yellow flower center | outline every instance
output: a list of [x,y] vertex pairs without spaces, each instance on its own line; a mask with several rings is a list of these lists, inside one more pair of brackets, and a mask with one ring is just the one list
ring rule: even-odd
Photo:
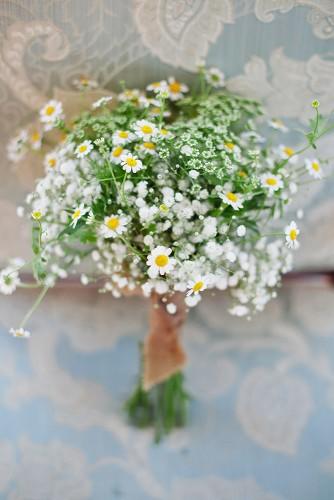
[[161,204],[159,208],[162,212],[168,212],[169,210],[166,204]]
[[80,146],[79,147],[79,151],[80,153],[84,153],[87,149],[87,145],[82,145]]
[[283,151],[286,155],[290,157],[291,156],[295,153],[294,149],[293,149],[289,147],[285,147],[284,146]]
[[18,330],[15,331],[15,336],[18,337],[24,337],[24,332],[22,332]]
[[235,194],[231,192],[228,192],[226,195],[227,198],[232,202],[237,202],[238,200],[238,196]]
[[47,116],[51,116],[55,111],[55,107],[51,105],[50,105],[45,109],[45,113]]
[[168,131],[167,130],[162,128],[160,131],[160,134],[163,135],[167,135],[168,133]]
[[116,147],[113,151],[112,153],[113,157],[118,157],[122,154],[123,150],[123,148],[121,147]]
[[81,214],[81,210],[80,209],[76,209],[72,215],[72,219],[75,220],[79,218]]
[[153,131],[152,127],[148,125],[144,125],[141,127],[141,131],[145,134],[151,134]]
[[42,215],[42,212],[38,210],[36,210],[32,212],[32,217],[37,220],[41,219]]
[[39,133],[39,132],[36,131],[32,133],[31,136],[31,141],[33,142],[37,142],[39,141],[41,137]]
[[115,217],[112,217],[108,219],[106,223],[107,227],[112,230],[115,230],[119,227],[120,223],[119,218]]
[[240,177],[247,177],[247,176],[246,172],[242,171],[239,171],[238,174]]
[[312,161],[312,169],[317,172],[321,171],[320,170],[320,166],[318,162],[314,161],[313,163]]
[[158,255],[155,259],[155,264],[159,267],[165,267],[168,263],[169,261],[169,257],[166,255],[160,254],[162,255]]
[[151,86],[156,88],[160,87],[160,82],[155,82],[151,83]]
[[226,142],[228,143],[225,143],[225,147],[226,147],[232,151],[233,151],[234,147],[235,149],[235,144],[230,142]]
[[295,229],[291,229],[289,235],[290,233],[290,238],[293,242],[294,241],[297,239],[297,230]]
[[81,77],[80,80],[81,85],[84,86],[88,86],[89,82],[89,80],[87,78],[83,77]]
[[192,289],[194,292],[198,292],[201,291],[204,285],[204,282],[202,281],[198,281],[193,285]]
[[137,164],[137,160],[134,158],[130,157],[129,156],[126,160],[127,165],[132,168],[136,166]]
[[48,165],[53,168],[56,166],[56,159],[54,158],[49,158],[48,161]]
[[155,148],[155,144],[151,142],[144,142],[144,144],[143,144],[146,149],[154,150]]
[[169,90],[173,93],[179,93],[181,90],[181,85],[180,83],[175,81],[175,82],[169,84]]
[[120,131],[118,134],[120,138],[124,139],[128,138],[129,133],[126,131]]
[[277,184],[277,179],[274,178],[274,177],[270,177],[266,179],[266,184],[270,186],[276,186]]

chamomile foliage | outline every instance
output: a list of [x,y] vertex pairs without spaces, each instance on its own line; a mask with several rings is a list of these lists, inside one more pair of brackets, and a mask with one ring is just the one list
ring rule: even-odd
[[[283,137],[272,147],[259,132],[256,119],[263,114],[259,102],[232,95],[218,87],[224,84],[223,74],[200,67],[200,90],[191,95],[187,86],[172,78],[148,85],[146,91],[124,89],[115,107],[115,98],[102,98],[70,123],[66,122],[62,104],[54,100],[47,103],[40,112],[41,126],[46,131],[57,126],[67,131],[67,139],[45,155],[45,175],[37,181],[35,189],[27,198],[28,213],[41,215],[32,217],[33,270],[37,282],[45,287],[53,286],[57,279],[66,277],[83,259],[90,260],[91,273],[85,272],[83,284],[98,280],[102,290],[118,297],[125,291],[140,287],[144,294],[183,292],[188,307],[199,303],[203,289],[229,289],[235,302],[230,312],[240,316],[261,310],[274,295],[282,275],[292,268],[291,250],[299,246],[299,229],[296,223],[279,222],[303,176],[319,177],[324,173],[320,159],[300,159],[299,152],[282,143]],[[26,132],[22,130],[10,144],[8,149],[11,160],[20,159],[29,146]],[[0,275],[0,290],[9,294],[21,283],[16,269],[7,274],[5,269]],[[314,146],[316,140],[326,129],[316,106],[316,118],[307,137],[309,146]],[[275,134],[284,134],[287,128],[281,121],[272,119],[269,123]],[[172,315],[175,307],[168,307]]]

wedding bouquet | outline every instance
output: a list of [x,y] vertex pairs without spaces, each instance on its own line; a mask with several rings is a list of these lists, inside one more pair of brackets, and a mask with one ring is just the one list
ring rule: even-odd
[[[197,86],[190,95],[188,87],[173,78],[149,84],[145,91],[124,89],[118,96],[107,93],[86,109],[83,98],[81,113],[74,117],[67,116],[65,103],[53,98],[40,110],[39,125],[22,132],[7,145],[10,160],[24,162],[24,154],[31,150],[42,150],[45,171],[19,213],[32,219],[32,243],[33,257],[30,263],[11,262],[0,274],[0,290],[7,295],[23,284],[19,276],[20,266],[31,266],[36,283],[42,290],[36,302],[19,326],[10,330],[15,337],[28,337],[27,321],[50,287],[76,270],[83,260],[88,261],[81,277],[82,284],[98,283],[101,292],[109,292],[115,297],[137,293],[151,299],[150,331],[142,346],[142,370],[136,390],[126,405],[131,421],[139,425],[155,424],[157,437],[184,422],[188,396],[183,387],[182,369],[187,358],[178,337],[188,309],[198,304],[204,290],[229,290],[233,302],[229,310],[231,314],[249,318],[275,296],[283,274],[292,269],[291,251],[299,247],[299,229],[295,221],[282,222],[284,212],[307,175],[319,180],[322,176],[324,163],[312,155],[306,159],[299,155],[308,148],[315,149],[315,141],[331,128],[318,112],[319,102],[313,101],[314,115],[305,147],[298,151],[280,141],[267,139],[269,126],[274,133],[284,133],[288,130],[282,122],[272,119],[264,125],[260,103],[225,92],[223,75],[219,70],[200,67]],[[96,83],[81,78],[78,91],[87,97]]]

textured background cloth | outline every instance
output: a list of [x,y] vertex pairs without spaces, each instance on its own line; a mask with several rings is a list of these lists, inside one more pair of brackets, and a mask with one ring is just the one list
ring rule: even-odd
[[[298,127],[312,115],[311,101],[316,97],[320,100],[322,113],[333,111],[334,95],[334,1],[328,0],[67,0],[1,0],[0,5],[0,171],[1,175],[0,204],[2,244],[0,248],[0,262],[28,247],[29,236],[26,222],[16,219],[15,206],[32,187],[38,168],[11,168],[2,150],[10,134],[29,120],[57,88],[67,91],[73,90],[73,79],[84,74],[97,79],[102,87],[119,90],[119,80],[125,80],[129,86],[142,87],[152,81],[174,75],[188,83],[193,80],[196,63],[201,59],[223,70],[228,80],[228,88],[247,96],[261,99],[270,113],[287,120]],[[334,183],[333,178],[306,186],[298,201],[306,208],[307,218],[302,226],[302,251],[298,259],[298,266],[303,268],[330,267],[334,265],[334,226],[332,222],[334,210]],[[327,138],[322,141],[320,151],[323,158],[333,157],[333,139]],[[300,139],[283,135],[283,140],[293,142]]]
[[334,290],[327,287],[294,283],[284,287],[278,299],[270,304],[264,313],[250,322],[230,317],[225,310],[225,295],[207,296],[191,314],[185,329],[184,339],[189,358],[187,372],[187,387],[194,397],[188,427],[175,432],[158,446],[152,444],[153,435],[148,431],[138,431],[128,426],[122,413],[122,404],[134,385],[138,369],[138,341],[142,340],[147,329],[146,302],[137,298],[117,300],[90,290],[53,290],[31,322],[33,334],[30,340],[10,338],[5,329],[29,307],[33,294],[20,293],[14,301],[9,297],[0,301],[1,332],[0,339],[0,498],[4,500],[190,500],[332,500],[334,495]]

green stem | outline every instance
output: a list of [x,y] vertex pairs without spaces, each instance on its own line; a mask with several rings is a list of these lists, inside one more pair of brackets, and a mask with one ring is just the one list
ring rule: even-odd
[[49,288],[50,287],[44,287],[41,291],[31,308],[29,310],[24,317],[19,326],[19,328],[23,328],[31,316],[40,304],[45,296]]

